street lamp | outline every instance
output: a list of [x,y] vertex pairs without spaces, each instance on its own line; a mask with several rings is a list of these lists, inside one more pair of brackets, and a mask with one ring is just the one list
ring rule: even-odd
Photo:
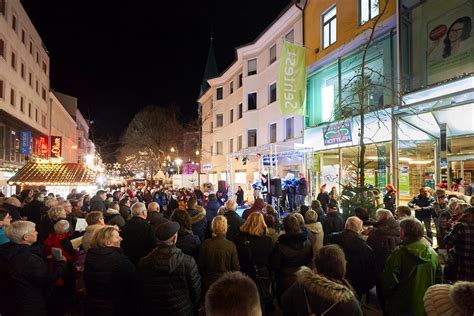
[[171,152],[175,152],[175,148],[173,147],[171,147],[170,150]]
[[200,153],[199,150],[196,150],[195,154],[196,154],[197,157]]
[[182,159],[178,158],[173,161],[176,163],[178,170],[177,172],[179,175],[180,171],[180,167],[183,161]]

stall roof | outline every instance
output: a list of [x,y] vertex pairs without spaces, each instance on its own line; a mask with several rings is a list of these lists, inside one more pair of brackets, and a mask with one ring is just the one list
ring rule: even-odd
[[85,166],[86,165],[75,163],[46,163],[28,162],[11,178],[8,180],[8,184],[13,185],[41,186],[54,185],[74,186],[77,185],[91,185],[96,183],[96,173]]

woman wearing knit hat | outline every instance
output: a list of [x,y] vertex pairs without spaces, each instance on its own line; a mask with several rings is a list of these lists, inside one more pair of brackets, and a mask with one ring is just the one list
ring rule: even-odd
[[425,311],[428,316],[439,316],[443,315],[458,316],[474,315],[474,282],[458,281],[454,285],[444,284],[439,284],[431,286],[426,292],[424,298],[424,303]]

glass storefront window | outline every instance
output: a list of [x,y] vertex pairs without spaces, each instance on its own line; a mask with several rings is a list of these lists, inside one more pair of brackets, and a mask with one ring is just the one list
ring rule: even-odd
[[472,0],[430,0],[424,1],[400,0],[400,22],[401,30],[400,35],[402,80],[404,92],[410,92],[440,82],[469,74],[474,72],[474,32],[472,25],[474,14],[474,5]]

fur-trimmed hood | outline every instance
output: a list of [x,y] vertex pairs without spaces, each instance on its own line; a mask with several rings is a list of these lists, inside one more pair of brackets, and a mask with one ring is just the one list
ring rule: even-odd
[[325,300],[335,303],[344,302],[348,302],[355,299],[355,296],[351,289],[346,286],[342,284],[337,283],[327,278],[320,274],[315,273],[310,269],[306,267],[301,267],[297,273],[296,271],[297,282],[304,286],[308,291],[320,297]]
[[450,289],[449,293],[449,297],[451,301],[458,310],[466,313],[466,315],[472,315],[474,312],[474,284],[471,282],[459,281],[454,284]]
[[188,212],[191,217],[191,223],[194,224],[199,222],[206,217],[206,210],[202,207],[200,206],[195,209],[187,209]]

